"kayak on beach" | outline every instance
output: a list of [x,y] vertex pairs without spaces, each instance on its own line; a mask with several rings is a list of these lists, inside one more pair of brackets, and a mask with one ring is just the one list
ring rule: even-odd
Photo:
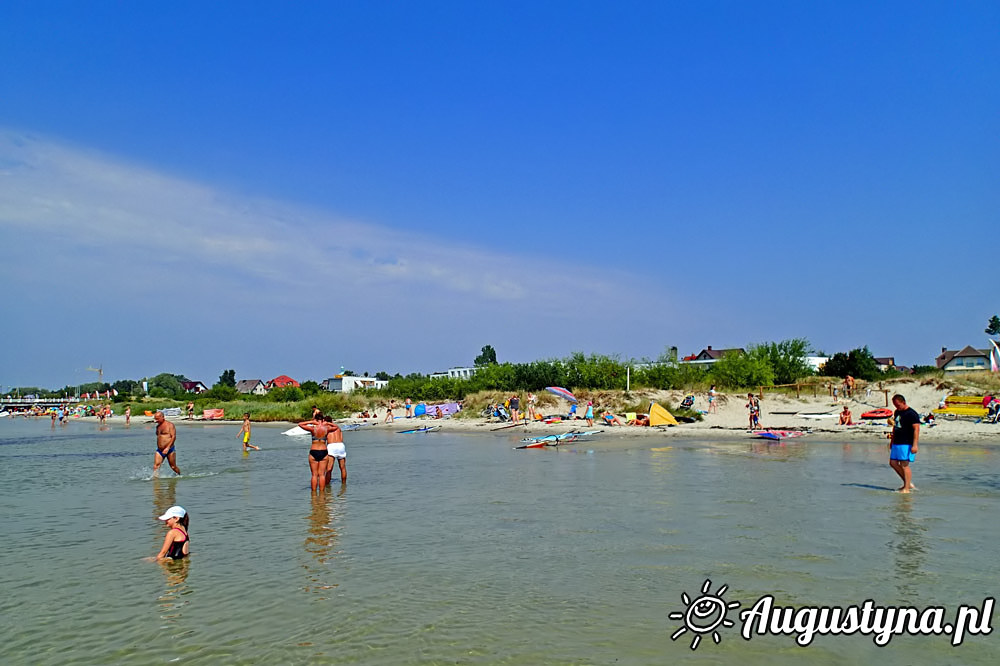
[[542,438],[537,438],[533,441],[527,440],[521,440],[529,442],[513,449],[526,449],[543,448],[547,446],[557,446],[564,443],[576,442],[579,438],[579,434],[574,434],[561,435],[559,439],[553,439],[558,436],[550,436]]
[[799,437],[808,433],[801,431],[777,430],[766,430],[752,434],[753,437],[762,438],[776,441],[780,441],[782,439]]
[[886,419],[892,417],[893,413],[891,410],[884,408],[876,409],[861,414],[860,419]]
[[423,427],[410,429],[401,431],[397,431],[397,434],[408,434],[429,432],[434,431],[440,429],[441,426],[425,426]]
[[557,434],[522,438],[522,446],[514,447],[515,449],[534,448],[540,448],[544,446],[554,446],[562,443],[576,441],[581,437],[592,435],[603,431],[598,430],[593,430],[589,431],[573,431],[561,434]]

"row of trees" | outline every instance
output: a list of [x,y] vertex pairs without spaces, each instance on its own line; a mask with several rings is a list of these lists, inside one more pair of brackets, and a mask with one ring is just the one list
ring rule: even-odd
[[[624,390],[627,384],[634,388],[693,389],[714,384],[724,389],[737,389],[764,385],[789,384],[815,374],[806,358],[814,353],[807,339],[796,338],[748,346],[745,353],[732,352],[710,365],[678,363],[673,347],[655,360],[623,360],[616,356],[576,353],[562,359],[536,361],[525,363],[498,363],[495,348],[485,345],[474,362],[478,369],[470,379],[436,378],[416,373],[404,376],[378,372],[375,377],[389,381],[388,386],[374,393],[388,397],[409,397],[416,400],[460,399],[477,391],[539,391],[548,386],[601,390]],[[19,389],[21,395],[32,393],[44,397],[72,396],[81,393],[117,391],[116,402],[143,396],[184,400],[192,398],[181,383],[190,381],[182,375],[162,373],[142,380],[120,380],[113,383],[92,383],[50,391],[30,387]],[[273,389],[266,396],[243,396],[236,391],[235,370],[226,369],[209,391],[198,397],[218,401],[231,401],[238,398],[271,402],[294,402],[324,392],[316,381],[305,381],[298,387],[291,386]],[[818,373],[823,376],[844,377],[848,375],[871,381],[898,375],[892,371],[883,372],[867,347],[834,354]],[[934,370],[921,365],[915,371]],[[143,393],[142,381],[149,389]]]
[[[749,346],[745,353],[732,352],[710,365],[678,363],[675,354],[669,351],[656,360],[623,360],[614,356],[574,354],[562,359],[537,361],[526,363],[497,363],[494,349],[488,344],[476,361],[477,371],[470,379],[432,378],[422,374],[398,375],[390,380],[387,387],[375,392],[388,397],[409,397],[416,400],[459,399],[477,391],[540,391],[549,386],[560,386],[577,389],[608,390],[625,390],[628,384],[631,388],[694,389],[714,384],[724,389],[737,389],[765,385],[790,384],[815,374],[807,359],[813,352],[807,339],[797,338]],[[836,353],[818,373],[824,376],[844,377],[849,374],[859,379],[876,380],[892,375],[882,372],[868,348],[864,347],[845,353]]]

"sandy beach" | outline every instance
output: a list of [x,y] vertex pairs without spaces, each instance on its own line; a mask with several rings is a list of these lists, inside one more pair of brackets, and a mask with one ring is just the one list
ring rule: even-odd
[[[379,410],[377,419],[346,418],[338,421],[341,425],[360,424],[373,430],[398,430],[429,425],[439,426],[441,431],[479,433],[505,432],[538,435],[564,433],[570,430],[601,430],[599,437],[603,440],[642,438],[694,438],[706,440],[729,440],[751,437],[745,393],[720,393],[717,413],[703,414],[703,421],[670,427],[606,426],[600,418],[602,407],[595,404],[595,420],[592,429],[583,418],[554,424],[536,422],[518,426],[478,417],[465,417],[437,419],[423,417],[408,419],[397,415],[393,423],[383,423],[385,413]],[[810,438],[823,441],[883,441],[889,428],[884,420],[862,421],[859,416],[864,412],[886,406],[885,394],[877,389],[868,394],[863,389],[851,399],[835,401],[829,396],[816,397],[804,395],[800,398],[768,392],[761,401],[761,425],[766,429],[808,431]],[[1000,443],[1000,425],[977,423],[975,418],[942,418],[933,425],[921,427],[921,443]],[[886,385],[891,395],[899,392],[906,397],[908,404],[923,415],[934,409],[949,391],[934,384],[921,384],[915,381],[901,381]],[[686,394],[682,391],[654,391],[642,393],[662,403],[678,404]],[[838,416],[845,403],[851,411],[856,425],[838,426]],[[543,408],[545,414],[568,413],[570,403],[560,400],[557,404]],[[203,419],[188,420],[182,417],[171,417],[171,421],[178,425],[206,423]],[[696,394],[695,409],[707,411],[707,396]],[[288,427],[289,422],[254,423],[255,427]],[[133,424],[140,425],[153,422],[148,416],[133,416]],[[211,422],[220,425],[239,425],[241,421],[220,420]],[[124,423],[124,417],[116,414],[109,419],[113,423]],[[97,421],[96,417],[82,417],[82,421]]]
[[[859,421],[863,412],[887,406],[884,393],[873,390],[870,395],[861,390],[853,399],[836,401],[828,396],[815,397],[803,395],[800,399],[779,394],[766,394],[761,401],[761,424],[764,428],[784,430],[808,430],[811,438],[826,441],[883,441],[889,428],[884,420]],[[604,425],[599,417],[601,410],[599,405],[595,405],[594,428],[590,428],[583,419],[553,424],[537,423],[497,431],[544,435],[584,429],[600,429],[600,438],[669,437],[695,438],[709,440],[746,438],[750,436],[745,393],[720,394],[717,413],[705,414],[701,422],[661,428]],[[921,442],[974,443],[1000,443],[1000,425],[977,423],[971,418],[950,419],[938,418],[933,426],[924,426],[921,430]],[[393,424],[382,424],[383,413],[379,419],[367,419],[370,428],[397,429],[419,425],[440,425],[442,431],[491,432],[508,424],[482,418],[414,419],[396,418]],[[913,380],[889,384],[890,394],[902,393],[910,406],[923,415],[934,409],[948,392],[933,384],[921,385]],[[662,391],[650,395],[659,401],[677,404],[683,399],[684,391]],[[837,418],[845,403],[850,407],[856,426],[840,426]],[[708,410],[707,398],[703,393],[696,396],[695,409]],[[546,413],[568,413],[569,402],[561,402],[556,409],[544,409]],[[831,415],[823,418],[807,418],[803,413]],[[365,423],[365,419],[346,419],[341,423]]]

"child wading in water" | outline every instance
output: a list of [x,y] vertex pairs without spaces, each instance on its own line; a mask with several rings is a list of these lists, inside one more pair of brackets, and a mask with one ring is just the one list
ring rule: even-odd
[[167,559],[178,560],[185,558],[189,555],[190,542],[187,531],[189,522],[189,517],[185,509],[179,506],[171,506],[163,515],[159,516],[158,520],[164,521],[169,529],[160,551],[153,559],[160,561]]
[[244,413],[243,424],[238,436],[242,435],[243,451],[244,453],[248,453],[248,449],[251,448],[259,451],[260,448],[249,443],[251,435],[250,414],[248,413]]

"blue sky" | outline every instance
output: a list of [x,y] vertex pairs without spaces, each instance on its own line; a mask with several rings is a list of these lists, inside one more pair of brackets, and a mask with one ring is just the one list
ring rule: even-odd
[[502,362],[561,357],[573,351],[653,358],[671,344],[685,353],[799,336],[830,353],[864,345],[907,364],[930,363],[943,346],[983,345],[985,323],[999,308],[986,285],[996,279],[994,251],[1000,200],[1000,6],[994,3],[546,2],[89,3],[32,1],[0,6],[0,280],[5,286],[0,386],[73,384],[91,380],[85,367],[102,363],[110,381],[170,371],[212,384],[226,367],[242,378],[324,379],[344,366],[359,371],[426,372],[470,363],[485,343],[494,345]]

